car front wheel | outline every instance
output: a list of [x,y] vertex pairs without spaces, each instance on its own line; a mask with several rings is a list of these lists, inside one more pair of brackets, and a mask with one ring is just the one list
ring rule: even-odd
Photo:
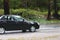
[[36,30],[37,29],[33,26],[31,27],[30,27],[29,31],[31,32],[35,32]]
[[1,34],[5,33],[5,29],[4,28],[0,28],[0,33],[3,33]]
[[22,30],[22,32],[26,32],[26,30]]

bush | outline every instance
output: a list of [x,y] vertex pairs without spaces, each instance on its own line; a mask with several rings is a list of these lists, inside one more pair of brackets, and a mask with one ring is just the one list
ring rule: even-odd
[[3,15],[4,11],[3,9],[0,9],[0,15]]
[[[44,15],[47,15],[47,11],[43,12],[37,11],[38,10],[27,9],[21,8],[19,9],[10,9],[10,14],[16,14],[21,16],[27,19],[34,19],[44,17]],[[3,9],[0,9],[0,15],[3,15],[4,11]]]
[[34,10],[26,9],[11,9],[10,13],[12,14],[16,14],[28,19],[32,19],[36,18],[36,14],[35,14]]

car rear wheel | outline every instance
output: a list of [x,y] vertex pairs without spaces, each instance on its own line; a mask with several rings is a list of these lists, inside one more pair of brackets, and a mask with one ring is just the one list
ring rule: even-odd
[[3,33],[1,34],[5,33],[5,29],[4,28],[0,28],[0,33]]
[[36,30],[37,29],[33,26],[31,27],[30,27],[29,31],[31,32],[35,32]]
[[26,30],[22,30],[22,32],[26,32]]

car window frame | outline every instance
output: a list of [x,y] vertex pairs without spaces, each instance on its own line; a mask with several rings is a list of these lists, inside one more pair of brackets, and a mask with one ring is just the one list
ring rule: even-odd
[[[14,18],[16,17],[13,17],[16,22],[18,20]],[[19,22],[21,22],[24,20],[22,19],[23,20]]]
[[[6,19],[5,18],[6,15],[5,15],[3,16],[2,16],[0,20],[1,20],[7,21],[8,19],[8,15]],[[4,19],[3,20],[3,18],[4,18]]]
[[[8,19],[8,21],[15,21],[13,17],[11,16],[7,16],[11,18],[11,19]],[[13,20],[11,20],[12,18]]]

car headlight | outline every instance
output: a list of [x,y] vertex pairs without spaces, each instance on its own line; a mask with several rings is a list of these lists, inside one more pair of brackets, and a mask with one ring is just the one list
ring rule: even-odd
[[36,22],[39,26],[40,24],[40,23],[35,21],[35,24]]

